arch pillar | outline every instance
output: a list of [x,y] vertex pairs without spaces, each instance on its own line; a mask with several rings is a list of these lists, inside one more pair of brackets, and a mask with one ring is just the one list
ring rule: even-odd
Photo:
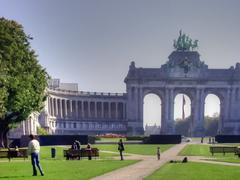
[[195,97],[193,102],[191,105],[192,110],[191,115],[191,120],[192,122],[190,126],[190,135],[195,136],[199,136],[197,137],[204,136],[204,112],[205,100],[204,89],[200,88],[196,88],[195,92],[194,93],[194,97]]

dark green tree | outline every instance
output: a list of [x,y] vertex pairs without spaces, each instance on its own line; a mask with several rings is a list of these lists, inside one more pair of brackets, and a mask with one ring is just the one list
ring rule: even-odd
[[216,113],[211,117],[209,116],[205,116],[205,120],[204,118],[205,122],[204,125],[205,127],[204,126],[205,130],[205,135],[208,136],[214,136],[218,134],[218,129],[219,115],[220,114]]
[[175,132],[176,134],[180,134],[186,136],[190,136],[190,127],[191,123],[190,125],[191,121],[190,116],[185,119],[184,120],[180,119],[176,119],[175,122]]
[[41,66],[38,62],[37,57],[34,51],[31,47],[29,42],[32,38],[24,33],[23,26],[16,22],[11,20],[8,20],[4,18],[0,18],[0,146],[5,147],[7,144],[7,134],[10,129],[22,121],[26,120],[31,113],[35,111],[40,111],[43,107],[43,103],[46,99],[46,94],[45,90],[47,86],[48,75],[46,71]]

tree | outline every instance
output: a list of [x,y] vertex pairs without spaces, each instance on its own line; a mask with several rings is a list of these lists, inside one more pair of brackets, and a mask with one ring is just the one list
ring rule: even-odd
[[5,19],[6,18],[0,18],[0,146],[5,147],[7,144],[7,134],[10,129],[15,125],[20,122],[26,120],[31,113],[35,111],[40,111],[43,107],[43,103],[46,99],[46,95],[45,90],[47,86],[48,75],[46,71],[41,66],[38,62],[37,57],[34,50],[30,46],[30,42],[29,42],[32,38],[24,33],[23,26],[14,21]]
[[191,121],[190,116],[184,119],[185,120],[180,119],[176,119],[175,122],[175,132],[176,134],[180,134],[186,136],[190,136],[190,127],[191,123],[190,125]]
[[48,134],[47,130],[43,129],[45,128],[37,127],[37,134],[40,135],[48,135]]
[[218,129],[219,115],[220,114],[216,113],[211,117],[209,116],[205,116],[205,120],[204,118],[205,122],[204,124],[205,128],[205,135],[208,136],[214,136],[218,133]]

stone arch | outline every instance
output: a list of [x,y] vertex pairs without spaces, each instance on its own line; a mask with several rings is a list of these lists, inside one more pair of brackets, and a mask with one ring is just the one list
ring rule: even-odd
[[[162,100],[163,95],[162,95],[161,91],[157,90],[145,90],[143,94],[143,125],[146,129],[145,130],[148,134],[155,133],[153,134],[158,134],[160,133],[160,129],[159,126],[161,126],[162,122],[163,106],[162,108],[163,98]],[[150,126],[146,127],[146,123],[147,124],[149,125],[149,122],[145,122],[151,120],[146,118],[151,118],[153,121],[154,120],[153,124],[150,123],[151,124]],[[150,116],[150,117],[149,117],[149,111],[152,111]],[[153,105],[154,102],[154,107],[148,107],[152,105]],[[158,109],[159,107],[159,111],[155,111]],[[153,110],[152,108],[157,108]],[[156,128],[155,126],[156,123]],[[152,126],[151,128],[149,127]],[[146,112],[147,110],[148,112]],[[151,116],[152,114],[152,118]]]

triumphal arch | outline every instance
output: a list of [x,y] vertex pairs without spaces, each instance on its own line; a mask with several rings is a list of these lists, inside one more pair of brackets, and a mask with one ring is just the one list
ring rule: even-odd
[[131,62],[127,76],[125,80],[127,92],[127,110],[128,134],[143,134],[143,102],[144,96],[150,93],[153,93],[159,96],[162,102],[161,107],[162,116],[161,121],[161,134],[174,134],[174,100],[176,95],[180,93],[188,95],[191,101],[191,134],[197,136],[202,136],[204,131],[204,109],[205,99],[208,94],[215,94],[220,100],[220,112],[218,133],[223,134],[240,134],[240,64],[238,63],[233,67],[226,69],[210,69],[200,58],[200,54],[195,50],[198,46],[198,40],[192,41],[191,38],[180,32],[178,39],[174,41],[174,46],[175,50],[169,55],[168,61],[159,68],[137,68],[134,62]]

